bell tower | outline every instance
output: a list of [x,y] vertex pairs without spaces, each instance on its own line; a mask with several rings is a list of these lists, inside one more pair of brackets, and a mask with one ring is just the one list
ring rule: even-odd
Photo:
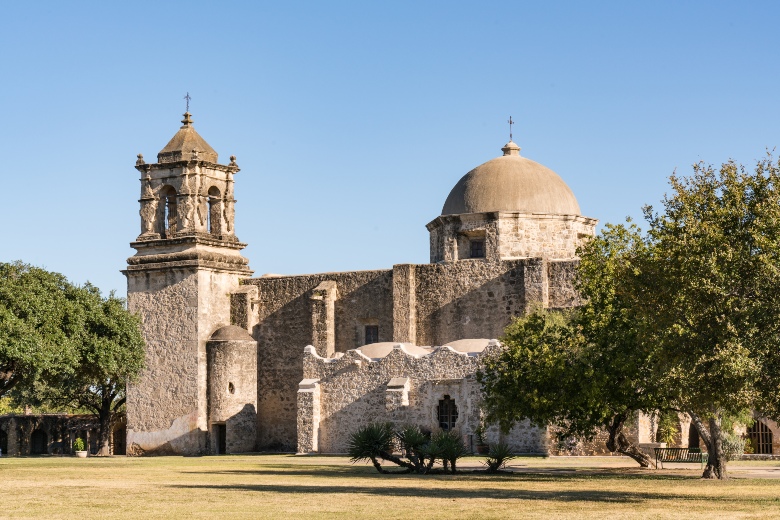
[[148,164],[139,153],[135,167],[140,172],[141,192],[140,205],[141,233],[131,245],[137,254],[127,259],[128,309],[141,315],[143,333],[146,343],[146,367],[138,380],[129,385],[127,395],[127,454],[199,454],[207,452],[207,342],[214,331],[230,323],[230,293],[238,288],[239,280],[251,276],[247,260],[239,252],[246,246],[236,238],[234,223],[234,175],[240,171],[233,155],[227,165],[219,164],[217,152],[195,131],[189,110],[184,115],[180,129],[158,154],[156,163]]

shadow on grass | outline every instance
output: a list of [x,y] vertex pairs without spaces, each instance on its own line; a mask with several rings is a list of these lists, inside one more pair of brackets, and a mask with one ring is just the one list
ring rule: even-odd
[[[699,476],[675,475],[653,472],[649,470],[639,470],[617,471],[613,469],[573,470],[556,468],[549,470],[530,468],[526,470],[520,467],[513,472],[503,472],[499,474],[490,474],[480,471],[463,470],[455,475],[438,473],[429,475],[419,475],[411,473],[392,475],[380,475],[372,466],[311,466],[293,469],[286,465],[265,465],[261,468],[253,469],[230,469],[214,471],[184,471],[184,473],[212,474],[217,475],[296,476],[304,476],[322,478],[374,478],[391,481],[403,479],[449,480],[453,479],[483,481],[510,481],[561,482],[592,480],[611,480],[672,481],[699,480]],[[395,469],[390,464],[387,469]]]
[[[293,494],[325,494],[374,495],[380,497],[392,497],[434,499],[482,499],[505,500],[533,500],[546,501],[616,503],[638,503],[655,500],[664,501],[699,501],[701,496],[693,495],[668,494],[651,492],[632,492],[601,490],[527,490],[486,488],[470,489],[448,489],[412,486],[406,487],[380,487],[376,488],[355,486],[313,485],[277,485],[273,484],[243,485],[205,485],[176,485],[175,488],[194,490],[207,490]],[[739,499],[735,497],[708,497],[706,499],[732,502]]]

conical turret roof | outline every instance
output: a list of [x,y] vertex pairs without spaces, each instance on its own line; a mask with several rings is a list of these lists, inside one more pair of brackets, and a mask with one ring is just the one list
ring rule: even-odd
[[186,112],[182,121],[183,125],[168,143],[158,154],[158,163],[165,163],[195,159],[217,163],[218,157],[217,153],[195,130],[193,126],[190,113]]

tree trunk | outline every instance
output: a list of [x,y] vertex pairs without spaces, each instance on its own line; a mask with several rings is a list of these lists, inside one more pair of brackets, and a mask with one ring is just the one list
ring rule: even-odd
[[109,412],[105,418],[102,413],[99,419],[100,424],[99,429],[99,448],[97,454],[99,456],[110,456],[110,450],[111,418],[111,413]]
[[708,461],[701,478],[726,480],[729,478],[726,466],[726,462],[723,450],[723,432],[721,428],[721,416],[720,412],[713,413],[709,420],[709,431],[704,426],[700,417],[694,413],[688,412],[697,431],[704,442],[708,452]]
[[656,467],[651,457],[642,451],[627,438],[623,432],[623,427],[628,414],[619,414],[614,416],[610,424],[606,426],[609,433],[609,437],[606,443],[606,447],[612,452],[617,452],[628,456],[632,458],[644,468]]
[[99,456],[107,456],[111,455],[110,448],[110,439],[112,430],[114,415],[112,412],[111,406],[113,399],[113,394],[106,395],[106,390],[104,389],[104,396],[102,400],[102,405],[98,415],[99,423],[99,446],[97,454]]

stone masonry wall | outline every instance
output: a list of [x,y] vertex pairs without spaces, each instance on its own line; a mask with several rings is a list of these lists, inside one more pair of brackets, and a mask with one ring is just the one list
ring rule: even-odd
[[530,214],[502,211],[495,212],[441,216],[427,225],[430,233],[430,257],[432,263],[453,262],[470,258],[469,240],[476,238],[485,240],[485,258],[491,261],[524,258],[569,259],[575,258],[577,248],[586,240],[594,235],[597,220],[586,217],[571,215]]
[[258,341],[258,449],[276,449],[290,451],[296,450],[296,395],[298,384],[303,378],[303,346],[311,344],[313,335],[312,310],[317,301],[311,299],[312,291],[322,282],[335,281],[338,296],[334,303],[335,319],[335,352],[344,352],[362,345],[362,332],[365,325],[379,325],[379,341],[393,341],[393,303],[392,270],[382,270],[293,276],[264,277],[245,280],[243,284],[256,286],[259,292],[255,311],[257,319],[251,335]]
[[[325,359],[317,355],[312,346],[305,349],[303,393],[309,408],[313,407],[311,385],[318,384],[319,423],[308,426],[305,433],[316,435],[316,439],[304,440],[301,449],[317,445],[319,453],[343,453],[347,451],[350,434],[360,427],[374,421],[388,421],[397,424],[415,424],[432,431],[439,429],[437,410],[438,403],[445,395],[454,400],[458,409],[458,418],[455,427],[467,444],[473,444],[476,429],[480,422],[480,387],[474,378],[482,357],[498,347],[490,346],[483,354],[471,355],[457,352],[448,347],[436,348],[432,354],[418,357],[409,353],[400,345],[384,358],[373,360],[356,350],[349,351],[341,357]],[[487,442],[496,442],[500,437],[518,453],[547,453],[547,435],[545,427],[541,429],[524,422],[512,428],[508,435],[502,436],[496,427],[488,429]],[[312,411],[302,407],[301,413],[311,415]]]
[[580,260],[558,260],[547,262],[547,268],[548,290],[548,307],[553,308],[566,308],[578,306],[582,304],[582,300],[575,288],[576,269]]
[[[214,423],[224,423],[226,427],[226,453],[240,453],[254,451],[257,433],[256,403],[257,399],[257,343],[253,340],[231,340],[227,341],[211,340],[207,343],[209,382],[209,427]],[[211,454],[218,452],[217,440],[213,435],[210,439]]]
[[527,214],[508,212],[500,212],[498,219],[498,230],[499,254],[502,259],[533,257],[540,257],[554,259],[570,259],[575,257],[576,249],[586,240],[594,235],[596,220],[585,217],[569,215],[555,215]]
[[522,315],[527,309],[528,303],[542,298],[541,290],[534,294],[528,284],[536,284],[536,289],[541,289],[541,283],[534,283],[533,277],[529,276],[529,271],[543,269],[543,262],[533,259],[499,262],[489,262],[478,258],[451,263],[415,265],[415,276],[416,338],[412,342],[421,345],[440,345],[462,338],[498,338],[514,316]]
[[[303,379],[301,345],[317,344],[323,335],[312,316],[324,316],[322,296],[311,297],[328,285],[336,296],[333,302],[335,352],[345,352],[363,345],[362,331],[365,325],[379,325],[379,341],[411,342],[420,345],[439,345],[463,338],[499,338],[512,318],[527,312],[533,305],[567,307],[577,302],[571,283],[576,261],[546,262],[541,259],[498,261],[475,259],[442,264],[398,265],[392,270],[318,274],[314,275],[262,277],[243,281],[246,286],[256,287],[258,296],[254,304],[256,316],[252,334],[258,342],[258,449],[293,450],[296,436],[296,401],[297,383]],[[320,355],[326,354],[321,346],[316,346]]]
[[192,451],[199,452],[205,445],[198,432],[199,403],[198,344],[198,297],[197,274],[195,269],[176,269],[128,273],[128,310],[141,315],[143,336],[146,342],[145,368],[138,381],[128,386],[127,406],[128,424],[128,454],[154,453],[165,454]]

